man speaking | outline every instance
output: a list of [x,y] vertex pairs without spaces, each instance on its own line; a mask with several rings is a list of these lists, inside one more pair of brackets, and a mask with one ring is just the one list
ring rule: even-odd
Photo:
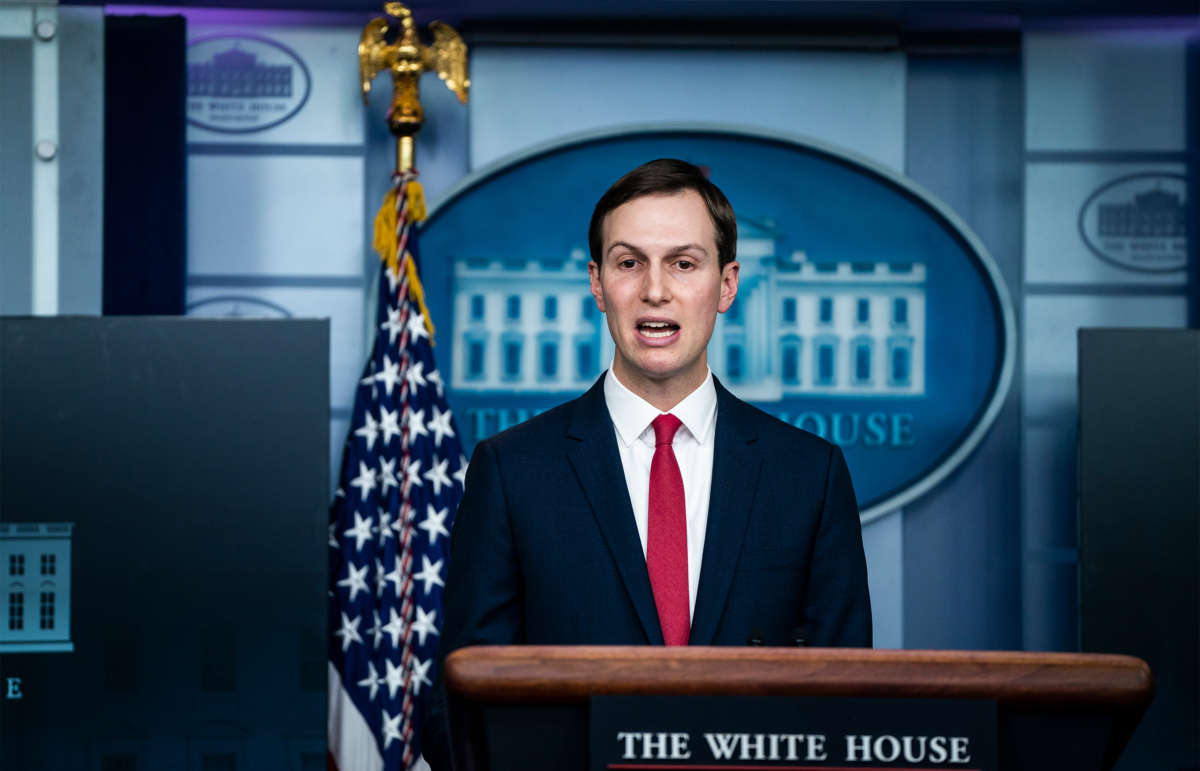
[[[440,658],[461,647],[480,644],[767,645],[870,646],[870,605],[857,505],[843,454],[836,446],[763,413],[730,394],[709,372],[706,353],[718,313],[728,311],[738,292],[735,215],[725,196],[693,164],[665,158],[642,165],[616,181],[595,206],[589,230],[591,291],[616,344],[612,366],[586,394],[476,445],[454,527]],[[426,752],[435,768],[450,767],[439,757],[446,741],[443,693],[436,694]]]

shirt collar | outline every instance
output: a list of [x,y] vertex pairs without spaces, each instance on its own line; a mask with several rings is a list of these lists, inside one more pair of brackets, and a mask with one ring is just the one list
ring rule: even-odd
[[[606,374],[603,386],[606,404],[620,441],[627,447],[649,430],[653,420],[663,413],[620,382],[610,368]],[[712,372],[708,370],[705,380],[670,411],[699,443],[704,443],[715,422],[717,399]]]

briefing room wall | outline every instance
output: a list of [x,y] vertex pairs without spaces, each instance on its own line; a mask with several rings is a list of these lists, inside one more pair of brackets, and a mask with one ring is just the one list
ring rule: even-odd
[[470,155],[472,171],[503,157],[573,133],[651,122],[709,122],[748,126],[819,139],[866,156],[901,172],[903,166],[905,56],[898,52],[836,52],[732,48],[728,49],[566,48],[523,46],[479,46],[473,50]]
[[[928,494],[909,504],[903,513],[904,645],[912,648],[1001,649],[1020,648],[1019,497],[1019,388],[1013,387],[991,429],[966,463]],[[998,267],[1012,297],[1019,298],[1021,263],[1021,88],[1019,55],[1009,48],[1001,52],[951,55],[911,55],[908,60],[905,173],[946,202],[979,235]]]
[[[1023,647],[1030,649],[1072,649],[1078,646],[1076,479],[1076,338],[1082,326],[1182,327],[1188,324],[1188,285],[1185,248],[1178,249],[1173,262],[1142,265],[1108,252],[1097,232],[1097,196],[1116,190],[1098,202],[1127,207],[1154,189],[1168,196],[1182,193],[1186,173],[1187,39],[1200,31],[1194,19],[1174,26],[1130,22],[1087,28],[1031,28],[1024,35],[1025,146],[1023,311],[1022,524]],[[1153,246],[1167,241],[1181,247],[1184,239],[1111,237],[1111,247]]]
[[363,19],[352,15],[189,9],[186,14],[189,66],[211,64],[214,55],[242,49],[293,67],[294,114],[274,125],[230,129],[211,114],[189,110],[188,147],[188,246],[187,313],[193,316],[326,317],[330,319],[330,391],[331,479],[336,480],[341,442],[347,431],[355,381],[365,355],[365,300],[376,263],[368,259],[370,213],[362,192],[367,185],[365,114],[359,98],[356,47]]
[[[6,3],[0,10],[0,137],[0,221],[0,314],[56,313],[95,314],[100,313],[102,265],[104,74],[104,26],[102,9],[91,7],[60,7]],[[55,292],[44,293],[35,309],[33,277],[41,265],[43,281],[52,276]],[[54,35],[44,41],[33,36],[33,17],[54,22]],[[44,139],[52,142],[56,156],[46,161],[37,158],[33,148]],[[55,120],[55,113],[70,119]]]
[[[1115,120],[1106,93],[1118,102],[1136,80],[1156,83],[1135,107],[1164,103],[1150,129],[1156,170],[1178,168],[1162,159],[1164,137],[1183,133],[1157,124],[1182,121],[1181,94],[1182,84],[1182,40],[1176,32],[1173,55],[1135,57],[1136,67],[1106,57],[1114,32],[1030,32],[1026,54],[932,57],[878,52],[490,46],[473,47],[471,103],[464,109],[438,82],[427,78],[422,95],[429,121],[419,140],[419,167],[433,203],[466,174],[505,155],[577,132],[650,121],[697,121],[743,125],[803,134],[861,153],[910,176],[947,202],[985,241],[1013,293],[1021,323],[1019,378],[990,434],[959,471],[901,513],[866,527],[881,644],[914,647],[1073,647],[1076,612],[1074,586],[1073,390],[1073,330],[1081,323],[1183,324],[1186,305],[1182,285],[1153,283],[1153,289],[1124,291],[1148,282],[1134,274],[1094,291],[1097,271],[1122,271],[1084,254],[1063,259],[1082,200],[1067,207],[1056,194],[1082,168],[1116,169],[1113,158],[1083,161],[1027,126],[1042,125],[1069,135],[1071,124]],[[393,146],[381,119],[389,89],[380,79],[365,111],[356,98],[336,97],[310,126],[315,141],[267,130],[250,142],[206,135],[191,140],[194,200],[189,213],[192,228],[221,229],[196,236],[188,298],[194,312],[235,312],[237,296],[259,303],[260,311],[333,316],[331,464],[336,465],[366,335],[364,302],[376,264],[366,244],[370,219],[388,183]],[[353,53],[359,23],[291,19],[285,24],[261,13],[246,21],[200,14],[189,22],[189,37],[223,31],[271,35],[309,57],[309,41],[318,40],[325,88],[358,93]],[[1060,65],[1090,44],[1099,67],[1071,70]],[[1055,87],[1093,95],[1056,106]],[[1056,110],[1039,124],[1022,112]],[[1140,136],[1134,125],[1111,141]],[[1056,53],[1055,35],[1073,42]],[[271,208],[288,217],[252,216]],[[539,191],[520,191],[534,202]]]
[[[364,108],[360,96],[356,49],[364,18],[355,14],[243,11],[222,9],[109,8],[110,13],[183,13],[187,19],[190,65],[210,63],[214,53],[266,45],[282,46],[284,60],[308,85],[302,102],[297,94],[294,115],[276,125],[241,131],[222,130],[204,115],[192,113],[188,133],[188,252],[187,313],[194,316],[329,317],[331,322],[330,394],[331,480],[337,480],[343,440],[348,430],[354,387],[371,333],[369,299],[379,262],[370,247],[372,219],[389,182],[395,149],[382,121],[392,91],[382,76],[369,96],[370,108]],[[429,120],[420,140],[422,178],[431,199],[467,172],[466,112],[449,93],[428,82],[421,96]]]
[[[0,173],[7,179],[32,181],[33,154],[19,150],[33,145],[31,120],[24,117],[32,113],[34,96],[33,76],[32,33],[26,33],[21,37],[0,37],[0,66],[6,76],[0,83],[0,98],[6,109],[0,112]],[[0,251],[0,312],[7,315],[26,314],[32,311],[32,284],[33,222],[31,184],[19,186],[7,184],[0,188],[0,229],[6,234]],[[5,17],[13,13],[11,8],[0,17],[0,21],[8,21]]]

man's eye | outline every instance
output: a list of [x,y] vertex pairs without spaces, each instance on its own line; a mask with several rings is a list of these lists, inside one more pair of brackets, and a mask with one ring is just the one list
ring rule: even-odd
[[694,268],[695,264],[689,260],[681,260],[677,262],[677,266],[683,270],[690,270]]
[[627,269],[630,269],[636,266],[637,262],[631,258],[629,259],[621,260],[618,264],[619,267]]

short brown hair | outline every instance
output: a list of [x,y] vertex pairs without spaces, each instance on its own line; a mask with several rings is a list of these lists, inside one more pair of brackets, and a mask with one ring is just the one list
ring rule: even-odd
[[603,234],[602,230],[605,219],[614,210],[625,203],[649,195],[667,195],[688,190],[695,190],[704,201],[715,230],[715,241],[718,253],[718,265],[721,270],[736,258],[737,224],[733,209],[726,197],[705,175],[699,167],[681,160],[665,158],[648,162],[627,173],[614,183],[597,202],[590,221],[589,240],[591,260],[602,267]]

